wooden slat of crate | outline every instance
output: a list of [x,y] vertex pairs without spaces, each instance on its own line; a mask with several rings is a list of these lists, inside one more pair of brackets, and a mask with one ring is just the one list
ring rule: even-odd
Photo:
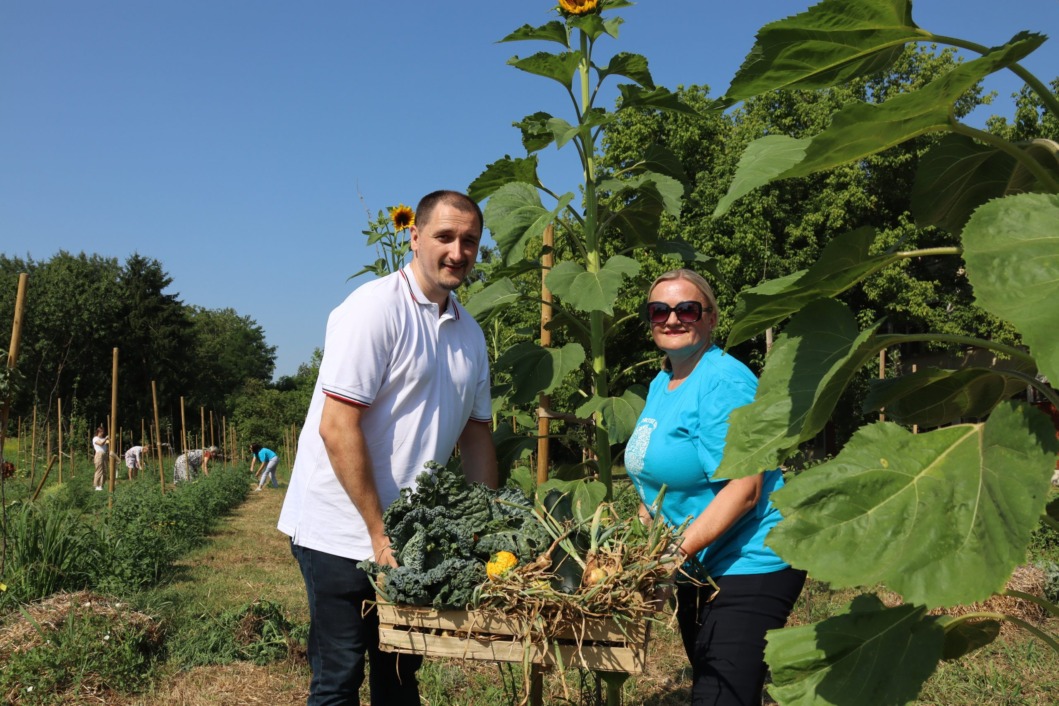
[[529,649],[529,662],[548,665],[557,664],[556,647],[563,666],[630,673],[643,673],[645,666],[648,631],[645,623],[639,622],[620,627],[611,619],[587,619],[581,638],[576,639],[572,631],[566,631],[546,646],[534,643],[528,647],[517,637],[518,631],[516,622],[498,616],[470,611],[442,611],[380,602],[377,606],[380,618],[380,646],[383,650],[430,656],[508,662],[523,662]]

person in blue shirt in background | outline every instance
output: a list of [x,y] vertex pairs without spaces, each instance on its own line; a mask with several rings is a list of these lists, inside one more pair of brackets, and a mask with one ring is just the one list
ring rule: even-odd
[[260,479],[256,491],[261,491],[267,478],[271,476],[271,486],[276,489],[278,486],[276,475],[276,468],[278,464],[278,455],[273,451],[259,444],[255,443],[250,445],[250,449],[252,454],[252,458],[250,470],[251,474],[255,474],[255,466],[257,461],[261,461],[260,472]]
[[[721,460],[731,410],[754,401],[757,379],[745,365],[713,344],[712,333],[717,324],[716,298],[708,282],[692,270],[680,269],[662,274],[650,287],[644,313],[656,346],[665,354],[665,365],[650,385],[645,407],[625,450],[626,469],[641,499],[640,516],[647,523],[658,519],[676,528],[690,519],[678,551],[685,562],[677,581],[677,620],[693,672],[692,703],[698,706],[759,706],[767,670],[764,660],[765,632],[783,627],[804,584],[806,573],[791,567],[763,543],[768,532],[781,518],[768,496],[784,483],[779,469],[728,481],[713,478]],[[663,486],[665,490],[658,518],[649,514]],[[716,582],[719,592],[703,580],[706,574]]]

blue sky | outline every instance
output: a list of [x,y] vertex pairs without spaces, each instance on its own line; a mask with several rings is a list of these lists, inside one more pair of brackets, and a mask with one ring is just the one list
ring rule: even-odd
[[[552,48],[539,43],[496,43],[522,24],[540,25],[552,19],[552,0],[413,0],[409,2],[232,0],[7,0],[0,7],[0,252],[45,260],[61,249],[124,258],[134,252],[161,260],[183,302],[211,308],[231,307],[259,322],[277,352],[277,375],[292,374],[322,342],[326,316],[362,278],[348,283],[347,277],[377,256],[360,233],[377,211],[400,202],[412,204],[435,188],[464,189],[492,160],[522,154],[518,131],[510,124],[539,109],[569,118],[569,103],[559,85],[505,65],[510,57]],[[807,9],[809,0],[750,0],[722,3],[701,0],[645,0],[618,13],[625,19],[619,40],[601,42],[601,52],[628,51],[646,55],[656,83],[666,86],[709,84],[713,96],[723,93],[762,24]],[[926,30],[995,46],[1025,28],[1054,36],[1023,64],[1045,81],[1059,75],[1059,0],[918,0],[912,16]],[[574,188],[579,168],[571,148],[542,152],[542,174],[556,188]],[[986,84],[1000,94],[991,112],[1010,114],[1009,95],[1019,86],[1013,77]]]

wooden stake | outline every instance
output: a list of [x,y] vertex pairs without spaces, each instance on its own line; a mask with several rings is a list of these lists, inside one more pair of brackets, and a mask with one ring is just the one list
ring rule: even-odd
[[204,449],[206,448],[205,438],[205,412],[204,407],[200,406],[200,436],[201,442],[199,448]]
[[157,396],[156,383],[153,379],[151,382],[153,405],[154,419],[154,425],[156,437],[156,447],[157,449],[160,486],[161,493],[164,495],[165,491],[165,483],[163,463],[159,418]]
[[[28,279],[27,273],[20,273],[18,282],[11,337],[8,353],[7,365],[8,371],[13,371],[16,367],[21,335],[22,319],[24,310],[26,286]],[[0,456],[2,456],[10,408],[10,397],[8,394],[0,405]],[[0,511],[2,518],[3,526],[7,528],[7,517],[6,512],[7,506],[5,486],[2,473],[0,473]],[[4,576],[7,553],[7,531],[0,533],[0,577]],[[21,453],[21,417],[19,423],[20,431],[17,450]]]
[[30,458],[31,475],[30,473],[30,481],[31,487],[35,477],[36,455],[36,441],[37,419],[37,404],[34,402],[31,431]]
[[111,443],[108,455],[109,467],[109,490],[108,507],[112,506],[115,478],[115,459],[113,443],[114,436],[114,432],[117,427],[118,378],[119,349],[115,347],[112,354],[112,380],[110,426],[110,435]]
[[36,501],[38,496],[42,489],[47,479],[51,469],[56,464],[57,457],[52,455],[46,469],[32,497],[32,501]]
[[57,431],[58,461],[58,468],[59,484],[63,484],[63,461],[62,457],[63,451],[63,437],[62,414],[62,409],[61,398],[57,398],[57,414],[58,420]]
[[182,395],[180,401],[181,427],[181,433],[182,449],[181,453],[187,454],[187,439],[186,422],[184,398]]

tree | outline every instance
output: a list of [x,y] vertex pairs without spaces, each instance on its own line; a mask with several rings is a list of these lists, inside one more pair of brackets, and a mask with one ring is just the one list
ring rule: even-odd
[[186,377],[186,402],[193,407],[199,406],[218,411],[226,410],[228,396],[239,390],[247,380],[270,381],[274,369],[275,347],[266,344],[264,330],[250,316],[241,316],[233,308],[207,309],[193,305],[188,312],[191,329],[191,349],[188,357],[191,367]]
[[[729,104],[779,89],[819,89],[861,78],[889,67],[907,42],[944,42],[982,55],[952,68],[912,92],[890,96],[881,104],[853,103],[838,110],[824,130],[802,137],[767,134],[747,146],[716,215],[768,183],[816,174],[843,164],[859,165],[895,144],[940,134],[921,157],[911,188],[910,206],[917,225],[944,229],[955,237],[954,245],[928,248],[878,247],[875,228],[860,228],[831,239],[810,268],[742,291],[728,343],[737,343],[790,318],[767,359],[754,403],[734,411],[719,474],[733,479],[776,466],[828,422],[839,394],[863,365],[891,346],[927,341],[970,346],[1010,357],[1019,367],[983,366],[919,371],[874,385],[866,409],[885,409],[889,420],[859,429],[835,459],[799,475],[771,498],[785,516],[767,541],[783,558],[833,586],[866,588],[844,613],[817,624],[770,632],[766,653],[773,675],[772,695],[782,703],[860,703],[869,691],[877,703],[910,703],[941,659],[954,659],[995,639],[1003,614],[930,615],[927,610],[983,600],[1003,589],[1040,521],[1059,528],[1057,502],[1045,509],[1058,446],[1050,418],[1013,396],[1029,387],[1054,404],[1059,396],[1041,377],[1054,380],[1059,372],[1055,307],[1050,305],[1059,276],[1054,225],[1059,219],[1059,165],[1052,150],[1016,144],[962,123],[954,106],[987,74],[1009,68],[1023,79],[1049,114],[1059,116],[1059,99],[1017,63],[1045,39],[1026,31],[994,49],[931,33],[914,24],[909,0],[826,0],[802,14],[766,25],[725,98]],[[861,324],[838,295],[902,260],[962,258],[976,303],[1007,321],[1020,334],[1020,345],[934,332],[883,334],[880,320]],[[888,608],[869,589],[882,582],[906,601]],[[1055,650],[1056,637],[1026,625]],[[901,425],[920,425],[916,435]]]

